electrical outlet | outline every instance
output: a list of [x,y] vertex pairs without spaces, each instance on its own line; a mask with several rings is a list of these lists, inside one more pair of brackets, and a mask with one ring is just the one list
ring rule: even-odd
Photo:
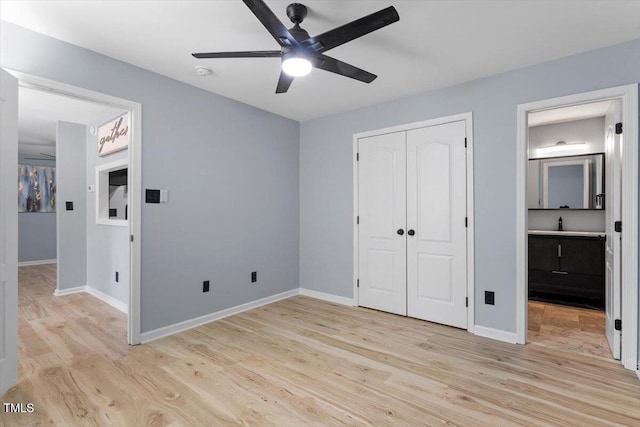
[[257,271],[256,273],[255,271],[251,273],[251,281],[252,283],[257,282]]
[[205,292],[209,292],[210,282],[209,280],[205,280],[207,281],[203,281],[203,293]]
[[115,274],[115,282],[118,283],[119,281],[119,272],[116,271]]
[[495,292],[493,291],[485,291],[485,304],[490,305],[495,305]]

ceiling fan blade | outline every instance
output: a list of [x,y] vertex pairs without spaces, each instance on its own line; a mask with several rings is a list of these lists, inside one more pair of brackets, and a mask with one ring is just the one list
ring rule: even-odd
[[277,50],[273,50],[271,51],[248,51],[226,52],[193,53],[192,56],[199,59],[212,58],[261,58],[281,57],[281,51]]
[[263,0],[243,0],[246,6],[247,6],[281,46],[292,46],[297,47],[299,44],[284,25],[264,2]]
[[370,83],[378,77],[373,74],[349,64],[325,55],[317,55],[316,57],[317,61],[313,64],[316,68],[344,76],[367,83]]
[[379,29],[398,21],[399,21],[399,15],[394,7],[391,6],[384,9],[319,35],[308,39],[302,42],[302,45],[317,52],[323,52],[329,50]]
[[288,90],[291,84],[294,79],[294,77],[287,74],[282,71],[281,70],[279,79],[276,90],[276,94],[281,93],[286,93]]

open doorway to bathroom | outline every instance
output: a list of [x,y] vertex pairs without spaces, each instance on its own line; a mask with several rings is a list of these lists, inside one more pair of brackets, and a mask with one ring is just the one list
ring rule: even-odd
[[528,113],[528,177],[527,181],[528,235],[528,339],[530,343],[579,352],[606,358],[619,357],[621,353],[608,344],[606,333],[606,307],[620,302],[606,289],[612,289],[614,276],[619,274],[619,248],[610,243],[620,239],[606,222],[620,216],[620,138],[615,135],[615,124],[619,122],[619,100],[601,101]]
[[638,361],[638,147],[638,85],[628,85],[518,105],[517,268],[517,343],[550,346],[560,350],[590,354],[596,357],[620,360],[625,368],[637,371]]

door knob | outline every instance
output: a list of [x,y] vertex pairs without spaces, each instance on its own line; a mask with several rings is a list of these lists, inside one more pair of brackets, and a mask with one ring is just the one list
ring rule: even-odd
[[411,229],[407,231],[407,233],[409,236],[413,236],[415,235],[415,231],[412,229]]
[[398,235],[402,236],[404,234],[404,230],[402,229],[398,229],[397,232]]

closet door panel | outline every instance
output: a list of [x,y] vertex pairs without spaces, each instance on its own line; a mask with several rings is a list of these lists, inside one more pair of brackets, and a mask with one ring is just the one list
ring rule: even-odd
[[407,228],[414,231],[414,235],[407,235],[407,304],[409,316],[463,328],[467,327],[466,298],[467,294],[466,267],[466,156],[464,144],[466,133],[465,121],[461,121],[407,131]]
[[359,305],[398,314],[406,315],[406,157],[405,132],[359,139],[358,181],[359,213],[360,220],[359,229]]

